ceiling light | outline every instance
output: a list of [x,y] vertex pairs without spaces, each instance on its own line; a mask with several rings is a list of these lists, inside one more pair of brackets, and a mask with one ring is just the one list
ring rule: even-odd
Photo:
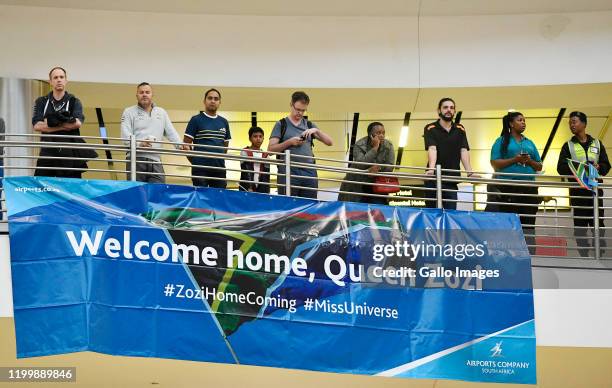
[[409,130],[409,127],[407,126],[402,126],[400,134],[399,145],[399,147],[405,147],[407,142]]

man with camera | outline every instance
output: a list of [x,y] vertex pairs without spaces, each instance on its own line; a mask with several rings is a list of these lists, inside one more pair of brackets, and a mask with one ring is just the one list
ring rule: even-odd
[[[332,139],[304,117],[310,101],[309,97],[304,91],[297,91],[292,94],[290,106],[290,115],[276,123],[273,129],[269,140],[268,151],[275,152],[283,152],[289,149],[291,156],[291,163],[313,164],[313,168],[303,167],[291,167],[290,172],[291,195],[296,196],[316,199],[318,185],[317,172],[314,167],[315,161],[312,149],[315,138],[328,146],[332,146]],[[278,174],[277,178],[279,194],[284,195],[286,191],[285,180],[285,166],[278,165]]]
[[[49,80],[52,90],[47,96],[40,97],[35,101],[32,120],[33,130],[45,134],[74,136],[69,138],[61,138],[44,136],[40,138],[42,142],[76,143],[81,144],[85,143],[80,136],[80,128],[84,120],[82,104],[80,100],[66,91],[67,80],[66,71],[60,67],[53,67],[49,73]],[[97,157],[97,153],[93,150],[77,149],[66,146],[57,147],[41,147],[34,176],[81,178],[83,172],[87,167],[86,159],[91,159]]]

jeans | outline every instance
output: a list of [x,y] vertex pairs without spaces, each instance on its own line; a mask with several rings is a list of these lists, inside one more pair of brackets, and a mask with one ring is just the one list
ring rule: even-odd
[[[317,195],[318,183],[317,176],[313,177],[291,176],[291,196],[294,196],[306,198],[317,199]],[[286,190],[285,186],[280,186],[285,184],[285,176],[279,175],[278,178],[278,193],[285,196]],[[303,186],[309,188],[299,188],[293,186]]]
[[[226,178],[226,174],[225,170],[220,170],[205,168],[197,167],[193,166],[192,169],[192,181],[194,186],[217,188],[225,189],[227,186]],[[223,178],[221,179],[208,179],[210,178]]]
[[[457,192],[458,188],[457,183],[453,182],[452,183],[442,182],[442,188],[443,208],[445,209],[456,210],[457,204]],[[426,207],[431,208],[437,208],[436,191],[425,190],[425,198],[432,198],[426,201]],[[425,181],[425,188],[436,188],[436,181]],[[452,191],[443,191],[445,190],[454,190]]]

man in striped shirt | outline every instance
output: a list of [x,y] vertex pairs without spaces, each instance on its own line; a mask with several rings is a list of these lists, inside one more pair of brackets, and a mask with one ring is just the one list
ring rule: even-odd
[[194,156],[190,158],[192,165],[192,179],[194,186],[212,187],[219,188],[226,188],[226,180],[225,162],[223,154],[228,152],[226,149],[214,148],[209,146],[220,147],[228,147],[231,136],[229,124],[224,117],[217,115],[217,111],[220,105],[221,95],[217,89],[212,88],[206,91],[203,102],[205,109],[203,112],[191,118],[187,126],[184,137],[184,143],[189,143],[194,145],[195,151],[212,152],[220,153],[219,157],[215,158],[204,156]]

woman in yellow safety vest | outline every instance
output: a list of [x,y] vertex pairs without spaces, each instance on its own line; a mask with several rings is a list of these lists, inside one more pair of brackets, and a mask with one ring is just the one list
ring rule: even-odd
[[[568,159],[578,162],[585,162],[593,164],[601,176],[606,176],[610,169],[610,163],[604,146],[601,141],[592,137],[586,133],[587,115],[581,112],[575,111],[570,113],[569,128],[574,136],[562,146],[557,165],[557,170],[560,175],[571,175]],[[589,248],[594,245],[589,242],[591,238],[587,237],[588,230],[594,226],[593,199],[593,191],[577,187],[569,189],[571,207],[573,211],[574,232],[581,257],[589,257]],[[598,188],[599,200],[599,226],[604,228],[602,190]],[[600,247],[606,247],[605,239],[600,238]],[[600,237],[604,237],[606,229],[600,229]]]

